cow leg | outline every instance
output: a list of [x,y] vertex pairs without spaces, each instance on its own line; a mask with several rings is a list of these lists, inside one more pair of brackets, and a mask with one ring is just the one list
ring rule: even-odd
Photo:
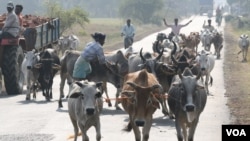
[[101,140],[101,134],[100,127],[101,129],[100,124],[100,120],[98,120],[96,126],[95,125],[96,135],[96,140],[99,141]]
[[209,75],[206,75],[205,82],[205,88],[207,95],[209,95],[208,84],[209,79]]
[[143,133],[143,141],[148,141],[149,137],[149,133],[152,125],[152,119],[148,119],[150,120],[147,120],[142,130],[144,131],[142,131]]
[[134,120],[130,120],[132,127],[135,137],[135,141],[141,141],[141,134],[138,126],[135,125]]
[[89,137],[87,135],[87,131],[89,127],[86,128],[85,126],[78,122],[78,124],[81,130],[82,134],[82,141],[89,141]]
[[30,84],[31,86],[29,79],[30,78],[26,78],[27,89],[26,100],[30,100],[30,95],[31,91],[30,93],[31,89],[30,91],[31,87]]
[[197,119],[193,121],[190,128],[189,127],[189,132],[188,141],[193,141],[195,132],[198,122],[199,116]]
[[74,128],[74,141],[77,141],[78,132],[79,132],[78,126],[76,120],[75,120],[70,116],[71,121]]
[[112,105],[112,104],[109,97],[107,89],[107,82],[104,82],[102,85],[104,89],[104,91],[106,95],[107,98],[106,101],[107,102],[109,107],[113,106]]
[[[178,141],[183,141],[183,137],[181,129],[180,120],[181,119],[177,119],[176,118],[175,125],[176,128]],[[177,115],[177,117],[178,117],[178,116]]]
[[119,99],[120,91],[121,93],[121,88],[117,88],[116,97],[115,106],[117,111],[118,110],[123,110],[117,105],[120,103],[118,97]]

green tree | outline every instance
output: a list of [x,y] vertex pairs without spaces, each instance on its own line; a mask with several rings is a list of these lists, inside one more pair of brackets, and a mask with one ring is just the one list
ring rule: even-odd
[[134,18],[132,19],[137,20],[140,22],[145,23],[143,24],[151,23],[153,23],[151,22],[157,18],[154,17],[156,17],[158,13],[157,12],[161,10],[163,7],[163,1],[161,0],[124,0],[121,4],[119,10],[120,15],[125,19],[128,18]]
[[60,35],[62,35],[62,33],[68,29],[71,29],[72,26],[76,24],[79,24],[84,30],[84,24],[89,22],[89,19],[87,13],[79,7],[77,7],[71,8],[66,10],[61,7],[57,2],[49,2],[45,3],[47,10],[45,11],[47,11],[46,15],[52,18],[58,17],[60,20]]

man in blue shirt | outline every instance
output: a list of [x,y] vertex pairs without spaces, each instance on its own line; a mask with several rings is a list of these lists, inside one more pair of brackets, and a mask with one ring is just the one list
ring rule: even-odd
[[135,29],[133,25],[131,24],[131,20],[129,19],[127,19],[127,21],[126,25],[123,26],[121,36],[124,36],[124,45],[125,49],[132,45],[134,40],[133,38],[134,38],[135,33]]
[[78,79],[82,79],[86,78],[87,75],[91,73],[92,69],[90,63],[92,61],[97,61],[101,64],[105,64],[108,63],[106,59],[105,58],[102,46],[104,45],[105,41],[106,35],[102,33],[97,32],[93,34],[90,35],[93,37],[94,41],[88,43],[75,63],[73,73],[73,78]]

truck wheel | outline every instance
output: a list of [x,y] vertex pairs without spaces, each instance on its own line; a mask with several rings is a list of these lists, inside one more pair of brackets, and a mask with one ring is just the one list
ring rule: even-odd
[[24,77],[21,72],[20,67],[21,69],[21,64],[23,60],[24,56],[23,52],[21,47],[11,46],[5,46],[4,48],[2,68],[3,73],[4,77],[4,82],[7,94],[12,95],[21,94],[23,90],[23,87]]

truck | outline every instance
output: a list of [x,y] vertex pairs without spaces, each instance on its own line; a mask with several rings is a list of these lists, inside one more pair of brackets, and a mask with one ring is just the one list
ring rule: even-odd
[[[8,95],[12,95],[21,94],[23,90],[24,81],[24,77],[21,71],[21,65],[24,58],[24,52],[30,51],[33,49],[40,51],[45,48],[50,47],[58,41],[59,37],[60,22],[59,18],[46,18],[42,19],[37,16],[33,16],[29,15],[29,16],[24,17],[24,23],[25,31],[24,29],[23,34],[15,38],[6,36],[5,36],[4,32],[0,45],[0,64],[2,72],[0,79],[2,83],[2,74],[3,77],[5,89]],[[0,29],[5,19],[0,16]],[[0,83],[0,88],[3,85]]]
[[212,17],[213,15],[213,4],[214,4],[213,0],[199,0],[199,11],[200,15],[203,15],[205,13],[209,16],[207,17]]

